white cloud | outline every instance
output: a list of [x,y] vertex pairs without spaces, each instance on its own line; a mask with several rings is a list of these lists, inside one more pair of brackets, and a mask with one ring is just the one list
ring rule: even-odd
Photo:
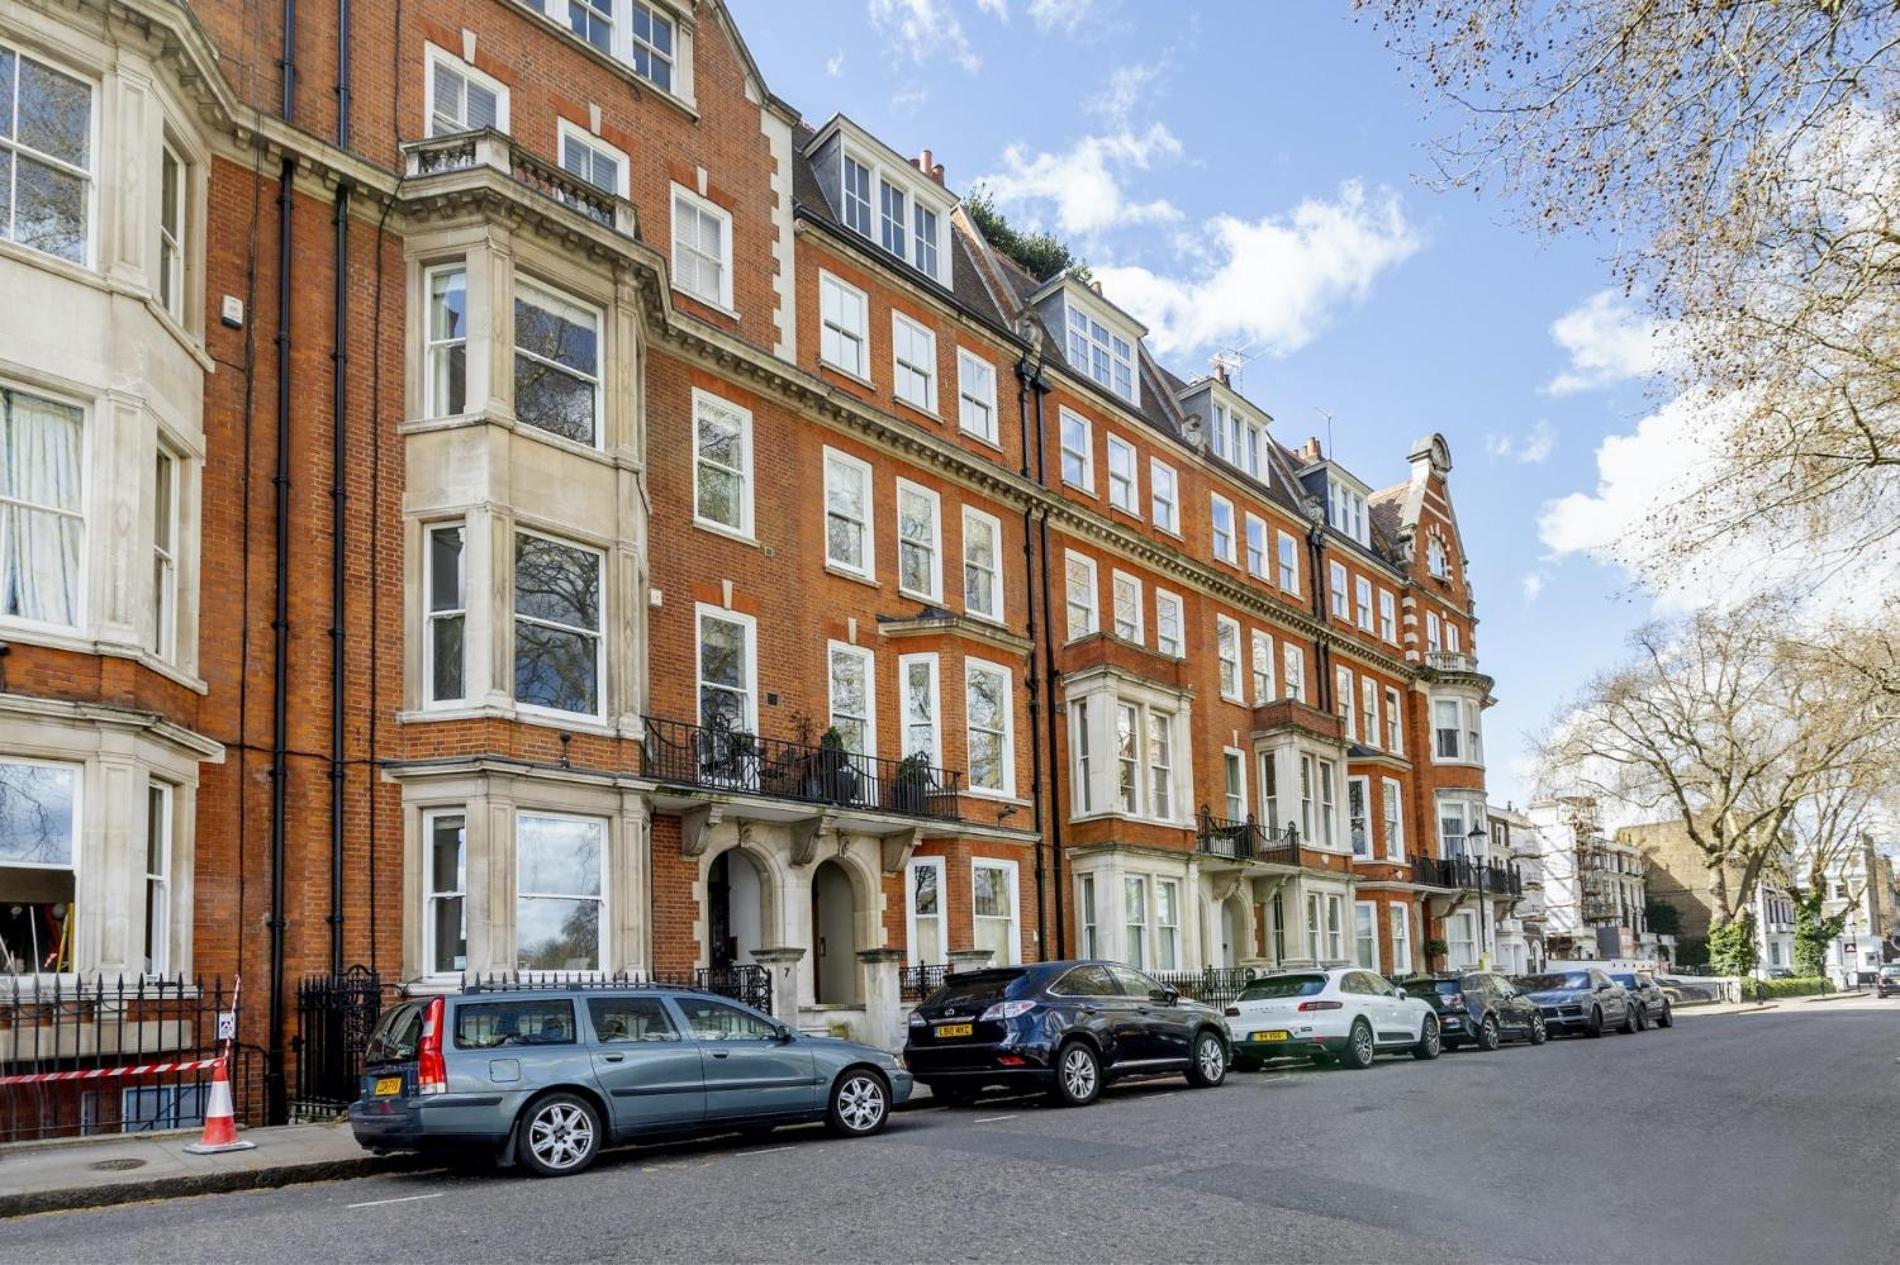
[[1006,24],[1008,20],[1007,0],[978,0],[978,9],[1000,20]]
[[892,111],[899,114],[912,114],[928,100],[927,89],[915,86],[893,94],[889,104]]
[[1664,350],[1661,328],[1612,291],[1603,289],[1559,317],[1550,327],[1551,337],[1569,356],[1569,366],[1542,388],[1549,395],[1568,395],[1654,374],[1662,365]]
[[1127,127],[1127,121],[1166,68],[1165,60],[1158,63],[1125,65],[1112,70],[1103,89],[1083,102],[1085,111],[1116,126]]
[[1557,438],[1554,428],[1547,419],[1539,419],[1525,436],[1520,438],[1509,433],[1485,435],[1484,447],[1487,454],[1494,459],[1507,459],[1526,464],[1538,464],[1548,459],[1554,450]]
[[1054,206],[1056,227],[1066,234],[1086,235],[1119,226],[1177,220],[1181,212],[1163,198],[1147,202],[1130,201],[1123,189],[1123,179],[1129,172],[1145,171],[1155,162],[1179,157],[1183,149],[1165,125],[1156,121],[1142,134],[1123,129],[1107,135],[1083,137],[1064,153],[1031,152],[1014,143],[1002,153],[1003,171],[980,178],[1000,204],[1048,204]]
[[981,68],[981,58],[972,46],[948,0],[869,0],[868,13],[873,24],[884,36],[894,52],[920,65],[938,56],[946,57],[973,75]]
[[1029,0],[1027,11],[1032,21],[1039,30],[1045,33],[1056,30],[1073,34],[1092,16],[1096,8],[1096,0]]
[[1340,306],[1364,299],[1378,276],[1416,252],[1423,242],[1397,194],[1385,189],[1370,195],[1358,181],[1343,183],[1334,199],[1306,198],[1290,214],[1247,221],[1228,215],[1217,216],[1178,243],[1196,263],[1185,275],[1166,275],[1139,266],[1094,268],[1108,295],[1150,326],[1152,344],[1160,354],[1232,344],[1249,345],[1266,354],[1283,355],[1309,343]]
[[1521,587],[1523,602],[1527,606],[1536,602],[1543,592],[1546,582],[1546,576],[1541,572],[1533,572],[1523,575],[1521,582]]
[[826,72],[829,77],[836,78],[842,76],[845,57],[844,50],[839,49],[826,61]]

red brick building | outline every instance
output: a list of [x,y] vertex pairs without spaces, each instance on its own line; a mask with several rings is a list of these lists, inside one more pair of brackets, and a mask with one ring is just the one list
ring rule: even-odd
[[25,0],[0,14],[0,78],[18,82],[0,149],[30,180],[0,221],[0,380],[7,460],[0,614],[0,954],[18,980],[244,973],[243,1035],[288,1093],[297,978],[359,965],[412,992],[491,972],[707,973],[723,987],[768,985],[781,1016],[895,1042],[906,968],[1098,953],[1166,974],[1356,959],[1391,973],[1425,966],[1428,940],[1474,963],[1511,891],[1508,873],[1485,866],[1481,713],[1488,700],[1442,437],[1415,443],[1405,479],[1379,491],[1308,443],[1295,449],[1223,376],[1182,378],[1149,355],[1139,322],[1077,277],[1035,278],[984,240],[929,153],[911,161],[843,115],[815,125],[776,96],[717,0],[420,0],[275,8],[150,0]]

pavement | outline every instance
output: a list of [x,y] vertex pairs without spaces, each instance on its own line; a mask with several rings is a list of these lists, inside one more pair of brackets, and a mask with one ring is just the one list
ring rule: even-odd
[[1900,1003],[1858,998],[1753,1007],[1730,1018],[1706,1008],[1668,1030],[1449,1054],[1432,1064],[1388,1057],[1366,1072],[1304,1068],[1233,1076],[1220,1090],[1192,1091],[1176,1079],[1113,1087],[1095,1107],[1069,1112],[1024,1097],[901,1113],[878,1138],[841,1142],[814,1128],[787,1129],[744,1146],[729,1138],[611,1152],[589,1173],[558,1180],[419,1167],[289,1187],[17,1218],[0,1224],[0,1257],[38,1262],[362,1259],[457,1262],[497,1253],[537,1260],[842,1260],[1184,1259],[1564,1262],[1889,1260],[1900,1234],[1900,1136],[1886,1124],[1900,1116]]

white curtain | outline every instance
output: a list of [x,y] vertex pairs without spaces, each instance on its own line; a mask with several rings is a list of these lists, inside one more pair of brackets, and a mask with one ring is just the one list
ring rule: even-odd
[[5,393],[5,460],[0,470],[0,495],[5,498],[6,522],[0,537],[0,567],[4,571],[6,613],[52,624],[71,625],[77,622],[79,563],[82,531],[80,475],[80,412],[75,408],[16,392]]

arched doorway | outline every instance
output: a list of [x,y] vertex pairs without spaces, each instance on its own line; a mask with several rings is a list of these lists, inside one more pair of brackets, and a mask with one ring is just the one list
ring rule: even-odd
[[1245,911],[1239,896],[1234,894],[1220,905],[1219,922],[1220,941],[1217,964],[1224,968],[1238,967],[1246,939],[1246,922]]
[[812,878],[812,912],[814,976],[814,1001],[821,1005],[847,1005],[859,1002],[859,973],[856,955],[857,906],[855,886],[844,867],[832,859],[818,864]]
[[766,886],[757,862],[737,848],[731,848],[715,857],[708,870],[707,958],[710,966],[716,969],[751,963],[753,950],[762,947],[764,931],[764,905]]

